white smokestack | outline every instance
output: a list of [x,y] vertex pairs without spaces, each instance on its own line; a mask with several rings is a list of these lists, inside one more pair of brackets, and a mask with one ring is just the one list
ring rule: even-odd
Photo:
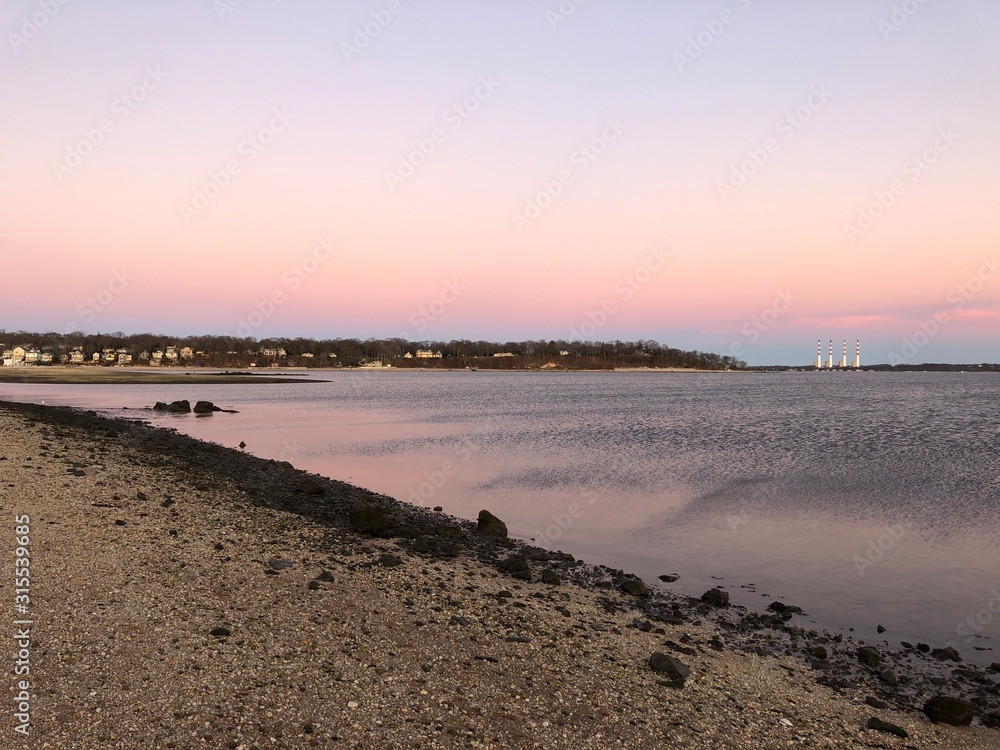
[[842,358],[840,366],[842,368],[847,368],[847,350],[846,339],[843,342],[843,351]]
[[832,338],[829,342],[829,356],[827,364],[828,369],[833,369],[833,345]]
[[860,342],[861,341],[857,340],[856,347],[856,356],[853,365],[854,368],[861,368],[860,357]]

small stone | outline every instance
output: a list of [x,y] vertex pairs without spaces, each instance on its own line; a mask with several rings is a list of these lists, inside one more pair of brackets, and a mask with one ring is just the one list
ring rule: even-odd
[[879,634],[886,632],[886,628],[883,625],[879,624],[876,629]]
[[827,660],[828,656],[828,653],[826,648],[822,646],[811,646],[807,651],[810,655],[819,660]]
[[541,576],[542,582],[551,585],[560,585],[561,581],[560,577],[552,568],[543,569]]
[[896,676],[891,670],[883,670],[879,675],[880,679],[887,684],[892,687],[897,687],[899,684],[898,678]]
[[435,506],[433,509],[433,511],[437,512],[441,512],[443,511],[443,507],[441,506]]
[[118,519],[114,522],[116,526],[126,526],[127,522],[123,520],[119,519]]
[[231,635],[231,631],[224,627],[217,627],[210,631],[210,635],[214,637],[227,637]]
[[385,567],[396,567],[402,565],[403,562],[401,558],[395,555],[387,553],[383,553],[379,559],[379,564]]
[[659,580],[666,583],[671,583],[679,580],[679,576],[672,574],[666,574],[658,576]]
[[888,703],[877,698],[873,696],[869,696],[865,698],[865,703],[869,706],[881,710],[888,709],[889,705]]
[[907,731],[896,725],[882,720],[877,717],[871,716],[867,722],[867,728],[895,735],[905,739],[909,736]]
[[347,707],[350,709],[356,709],[359,707],[359,703],[356,701],[352,701],[347,702]]

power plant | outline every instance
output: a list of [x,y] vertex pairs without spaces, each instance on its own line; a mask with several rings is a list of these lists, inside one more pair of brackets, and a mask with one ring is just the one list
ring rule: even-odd
[[842,356],[838,365],[835,367],[834,360],[833,339],[829,341],[828,357],[824,365],[822,353],[822,344],[821,340],[817,340],[817,353],[814,365],[815,369],[819,370],[826,369],[830,370],[835,369],[860,369],[861,365],[860,354],[860,340],[856,340],[856,355],[851,365],[848,365],[847,342],[846,338],[843,342]]

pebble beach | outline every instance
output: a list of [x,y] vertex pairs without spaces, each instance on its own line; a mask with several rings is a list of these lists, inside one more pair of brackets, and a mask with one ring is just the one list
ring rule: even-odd
[[[8,519],[3,549],[10,572],[17,516],[30,518],[30,725],[26,734],[16,731],[17,678],[5,667],[6,706],[0,721],[1,747],[24,748],[592,748],[1000,748],[1000,731],[984,726],[997,707],[997,685],[987,671],[934,662],[924,668],[909,655],[877,654],[879,665],[858,663],[859,645],[824,634],[781,633],[790,648],[763,648],[772,637],[734,625],[755,615],[650,589],[626,573],[591,567],[567,553],[549,554],[509,538],[490,513],[478,523],[415,507],[353,486],[145,424],[62,408],[0,402],[0,502]],[[931,722],[919,707],[938,694],[972,701],[977,715],[971,727]],[[4,627],[14,634],[13,575],[8,577]],[[879,685],[887,666],[898,673],[905,691]],[[3,638],[4,662],[16,661],[14,638]]]

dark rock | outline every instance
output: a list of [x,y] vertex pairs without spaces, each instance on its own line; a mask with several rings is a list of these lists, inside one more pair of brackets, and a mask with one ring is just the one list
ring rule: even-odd
[[625,579],[621,585],[623,590],[627,593],[633,596],[643,598],[648,597],[650,592],[648,588],[644,582],[638,579]]
[[949,647],[934,649],[930,652],[932,656],[941,660],[949,660],[957,662],[961,662],[962,658],[957,650],[949,646]]
[[681,645],[669,639],[664,642],[665,646],[676,652],[691,656],[695,655],[698,652],[693,648]]
[[987,715],[981,717],[981,723],[988,728],[1000,729],[1000,710],[994,711]]
[[508,530],[504,522],[485,509],[480,511],[477,522],[477,530],[482,533],[506,537],[508,534]]
[[869,706],[878,709],[883,710],[889,708],[889,704],[873,696],[869,696],[865,698],[865,703]]
[[933,723],[945,723],[957,726],[968,726],[974,717],[975,709],[972,703],[964,699],[946,696],[935,696],[926,702],[923,707],[923,711]]
[[721,590],[716,587],[705,592],[701,597],[701,601],[708,604],[719,607],[729,606],[729,593]]
[[529,567],[526,559],[523,555],[517,554],[509,557],[499,563],[497,567],[502,572],[514,573],[522,571],[528,571]]
[[435,551],[437,545],[436,541],[427,537],[419,537],[414,541],[413,546],[414,551],[422,553]]
[[813,646],[807,649],[807,653],[808,653],[815,658],[821,660],[827,660],[828,656],[828,653],[826,648],[822,646]]
[[552,559],[548,551],[541,548],[528,545],[522,548],[522,552],[529,561],[547,562]]
[[201,414],[210,414],[216,411],[221,411],[221,407],[216,407],[211,401],[198,400],[193,409],[194,413]]
[[231,635],[231,631],[224,627],[218,627],[210,631],[210,635],[214,637],[227,637]]
[[811,669],[817,671],[831,671],[835,668],[829,661],[825,660],[813,659],[815,660],[811,660],[810,665]]
[[191,406],[189,401],[185,400],[171,402],[167,407],[167,411],[173,413],[191,413]]
[[894,672],[890,670],[882,670],[879,675],[880,679],[888,685],[892,687],[897,687],[899,683],[898,679]]
[[865,666],[875,668],[881,661],[881,657],[879,653],[875,648],[867,646],[858,647],[857,654],[858,661]]
[[914,648],[913,644],[905,641],[901,641],[900,644],[902,647],[908,650],[912,650]]
[[925,653],[929,653],[931,649],[929,645],[925,643],[918,643],[916,647],[919,652]]
[[888,733],[898,736],[905,739],[909,736],[906,730],[894,724],[882,720],[873,716],[868,719],[866,728]]
[[139,501],[146,501],[148,500],[148,496],[144,492],[140,491],[136,493],[136,499]]
[[679,576],[671,574],[666,574],[658,576],[659,580],[666,583],[671,583],[679,580]]
[[315,580],[310,580],[307,584],[307,590],[317,590],[320,588],[320,584]]
[[456,557],[460,554],[458,548],[453,545],[443,545],[440,549],[438,553],[441,557],[446,557],[451,558]]
[[241,449],[245,449],[246,445],[247,444],[243,441],[241,441],[238,446]]
[[437,512],[441,512],[443,511],[443,507],[441,506],[435,506],[433,509],[433,511]]
[[678,660],[660,652],[654,652],[649,659],[649,665],[652,670],[657,673],[666,675],[669,680],[665,683],[660,683],[678,687],[683,687],[686,679],[691,673],[690,668]]
[[324,486],[319,482],[313,479],[307,479],[299,483],[297,490],[305,494],[315,496],[324,494],[325,490]]
[[119,519],[118,519],[114,522],[116,526],[123,526],[127,525],[127,522],[123,520]]
[[153,408],[154,411],[168,411],[168,405],[164,402],[156,402]]
[[989,670],[990,671],[996,673],[1000,673],[1000,663],[996,662],[995,662],[990,665]]
[[326,570],[324,570],[312,580],[319,582],[330,583],[334,581],[334,577],[332,573]]
[[373,536],[379,536],[385,534],[392,526],[391,516],[384,507],[372,505],[359,505],[352,508],[349,515],[351,524],[355,531],[369,534]]
[[465,627],[470,625],[471,621],[464,617],[459,615],[455,615],[450,618],[449,625]]
[[384,553],[379,557],[379,564],[384,567],[396,567],[402,565],[402,559],[394,554]]
[[267,566],[272,570],[278,571],[287,569],[293,567],[293,563],[284,559],[276,558],[272,558],[267,561]]
[[541,578],[542,582],[551,585],[560,585],[561,581],[560,576],[552,568],[547,568],[542,571]]
[[886,628],[883,625],[879,624],[876,629],[879,634],[886,632]]

